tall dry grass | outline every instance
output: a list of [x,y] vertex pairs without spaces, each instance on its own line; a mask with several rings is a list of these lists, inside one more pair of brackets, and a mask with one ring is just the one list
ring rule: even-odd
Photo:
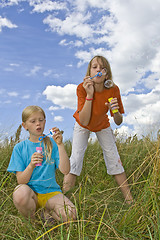
[[[78,219],[70,224],[62,223],[58,223],[49,228],[45,227],[40,218],[40,211],[37,212],[35,221],[26,220],[18,213],[13,204],[12,197],[13,190],[17,183],[15,175],[6,172],[7,167],[9,162],[13,147],[20,139],[21,126],[13,138],[7,139],[4,145],[0,147],[0,190],[1,194],[0,203],[0,239],[21,239],[30,240],[43,239],[80,240],[105,239],[132,240],[151,239],[156,240],[160,239],[160,165],[159,161],[160,157],[160,139],[153,141],[148,136],[140,140],[136,136],[129,138],[125,141],[117,140],[118,149],[125,168],[132,193],[134,197],[134,203],[129,206],[125,204],[123,197],[113,177],[107,175],[102,152],[98,142],[90,143],[85,154],[83,169],[81,176],[77,178],[76,186],[68,195],[75,204],[78,212]],[[57,170],[57,181],[62,187],[63,177],[61,173]],[[66,140],[65,145],[68,155],[71,153],[71,142]]]

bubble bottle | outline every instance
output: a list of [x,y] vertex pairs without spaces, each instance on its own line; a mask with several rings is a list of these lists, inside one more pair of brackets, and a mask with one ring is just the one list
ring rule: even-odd
[[[36,147],[36,152],[43,154],[42,153],[42,147]],[[42,162],[40,163],[35,164],[35,166],[42,166]]]
[[[117,113],[118,111],[118,109],[112,109],[112,113]],[[112,97],[108,99],[108,102],[111,103],[111,102],[113,98],[114,97]]]

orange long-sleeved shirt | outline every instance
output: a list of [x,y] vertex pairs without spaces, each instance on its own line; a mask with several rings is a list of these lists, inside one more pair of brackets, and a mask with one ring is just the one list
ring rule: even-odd
[[[108,103],[108,98],[113,97],[113,98],[117,98],[119,106],[119,111],[121,114],[125,112],[124,111],[123,105],[121,100],[120,91],[117,85],[116,84],[113,88],[107,89],[105,89],[101,92],[94,92],[94,94],[92,104],[92,109],[90,121],[88,125],[87,126],[83,126],[80,122],[79,115],[79,113],[82,109],[86,100],[86,95],[87,95],[85,90],[83,87],[83,83],[80,83],[77,88],[78,106],[77,110],[74,114],[73,116],[79,124],[81,126],[93,132],[96,132],[106,128],[110,126],[109,119],[107,114],[108,110],[108,108],[105,104],[107,101]],[[113,114],[111,111],[111,116],[113,116]]]

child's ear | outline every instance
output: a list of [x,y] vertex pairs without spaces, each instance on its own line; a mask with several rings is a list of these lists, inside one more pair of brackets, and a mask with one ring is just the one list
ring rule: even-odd
[[22,121],[22,125],[27,132],[28,130],[25,123],[23,122]]

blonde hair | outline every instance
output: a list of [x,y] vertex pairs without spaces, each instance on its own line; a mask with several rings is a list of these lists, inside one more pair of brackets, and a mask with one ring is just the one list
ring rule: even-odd
[[[30,116],[34,113],[37,112],[41,112],[46,120],[46,116],[44,111],[41,107],[33,105],[29,106],[28,106],[23,110],[22,115],[22,122],[24,122],[25,123]],[[44,146],[44,150],[46,158],[46,161],[51,160],[52,149],[53,147],[52,143],[49,137],[45,137],[44,139],[43,137]],[[41,143],[40,144],[41,146]]]
[[[105,57],[98,55],[97,55],[93,57],[90,61],[88,65],[87,72],[86,71],[86,76],[90,76],[90,72],[91,66],[93,59],[97,58],[98,64],[99,62],[99,60],[101,60],[103,65],[104,66],[102,67],[107,69],[107,73],[108,79],[109,79],[113,81],[111,68],[109,63],[107,59]],[[113,82],[113,86],[115,85]]]

